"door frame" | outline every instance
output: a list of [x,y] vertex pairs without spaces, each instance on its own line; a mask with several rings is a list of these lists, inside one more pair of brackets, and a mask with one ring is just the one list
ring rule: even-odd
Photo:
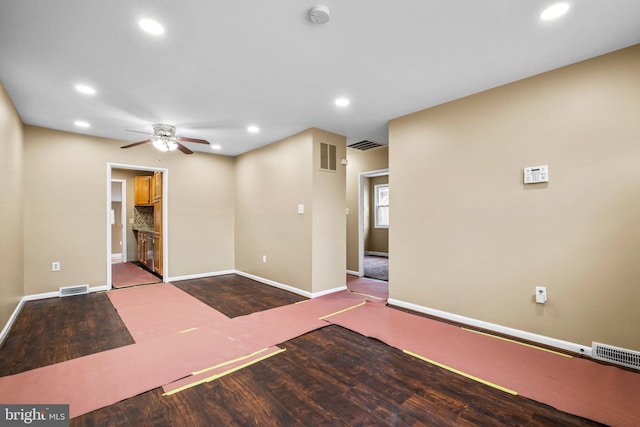
[[[163,219],[163,279],[169,276],[169,264],[168,247],[169,239],[168,226],[169,220],[168,216],[169,194],[169,188],[168,183],[169,173],[168,169],[164,168],[125,164],[113,163],[107,163],[107,178],[106,182],[107,186],[106,206],[106,237],[107,281],[107,290],[112,290],[112,278],[111,255],[112,248],[111,241],[112,236],[110,216],[111,208],[111,192],[112,170],[117,169],[133,170],[155,172],[162,172],[163,182],[162,181],[163,195],[162,211]],[[125,223],[123,229],[129,225]]]
[[[126,211],[127,206],[126,193],[126,180],[122,179],[111,179],[111,183],[119,183],[121,186],[122,199],[121,204],[121,214],[122,222],[121,241],[122,241],[121,248],[121,252],[122,262],[127,262],[127,244]],[[111,200],[111,197],[108,199]]]
[[381,176],[389,176],[389,168],[384,168],[384,169],[362,172],[358,174],[358,273],[359,277],[364,277],[364,206],[365,202],[364,197],[364,182],[365,178],[369,178]]

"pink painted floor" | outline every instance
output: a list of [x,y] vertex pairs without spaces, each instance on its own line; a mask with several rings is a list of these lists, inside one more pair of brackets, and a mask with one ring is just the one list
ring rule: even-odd
[[127,262],[123,263],[112,264],[112,286],[115,288],[119,288],[144,284],[157,283],[162,281],[158,277],[132,263]]

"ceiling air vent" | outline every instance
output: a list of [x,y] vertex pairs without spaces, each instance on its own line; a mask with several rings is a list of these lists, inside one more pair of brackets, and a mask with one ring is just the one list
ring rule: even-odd
[[363,151],[383,146],[383,145],[372,141],[366,140],[364,140],[347,146],[350,148],[358,149]]

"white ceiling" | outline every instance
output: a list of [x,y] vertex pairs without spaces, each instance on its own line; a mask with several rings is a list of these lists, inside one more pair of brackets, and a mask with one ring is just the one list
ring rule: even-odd
[[[151,131],[151,124],[161,122],[177,125],[178,135],[206,139],[223,147],[217,154],[236,155],[315,126],[346,136],[351,144],[365,139],[387,144],[387,121],[396,117],[621,48],[640,43],[640,0],[572,0],[569,13],[555,22],[540,22],[539,13],[555,0],[324,0],[331,10],[331,20],[322,26],[309,22],[308,11],[318,0],[178,0],[0,0],[0,77],[25,124],[132,141],[145,138],[125,130]],[[167,31],[157,38],[141,31],[136,22],[145,16],[160,21]],[[87,83],[98,90],[92,97],[74,91],[75,83]],[[338,96],[348,96],[352,103],[342,110],[333,104]],[[260,127],[260,134],[249,134],[245,128],[252,123]],[[84,130],[73,125],[78,118],[92,124]],[[191,149],[213,151],[197,144],[187,144]]]

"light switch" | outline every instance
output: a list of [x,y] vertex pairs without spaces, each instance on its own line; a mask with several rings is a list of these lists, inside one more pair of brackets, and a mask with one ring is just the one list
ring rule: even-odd
[[298,214],[304,214],[304,208],[305,210],[304,204],[298,204],[297,211]]

